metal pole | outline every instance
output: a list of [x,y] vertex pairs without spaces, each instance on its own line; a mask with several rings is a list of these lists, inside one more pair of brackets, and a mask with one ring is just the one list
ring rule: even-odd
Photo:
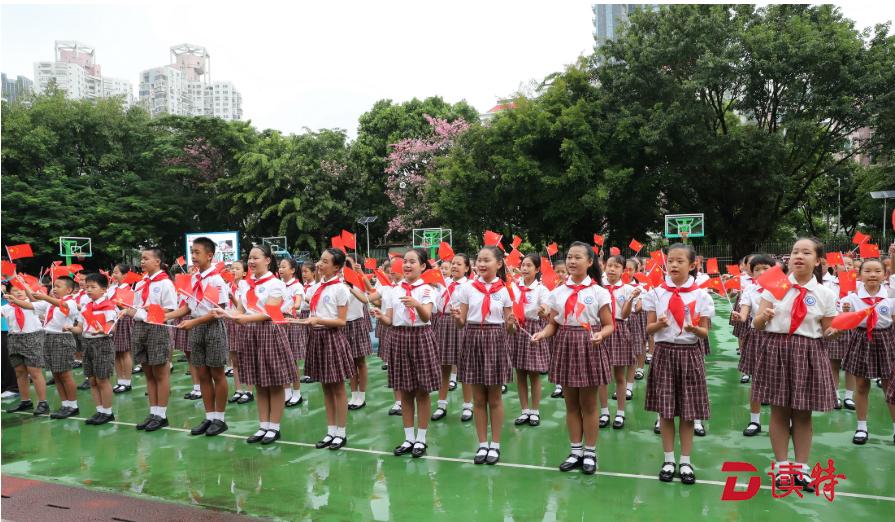
[[366,257],[370,258],[370,247],[369,228],[369,224],[365,222],[366,235],[367,249],[367,253]]
[[884,247],[887,244],[886,241],[886,225],[887,203],[887,198],[884,198],[884,208],[882,224],[883,239],[882,243]]

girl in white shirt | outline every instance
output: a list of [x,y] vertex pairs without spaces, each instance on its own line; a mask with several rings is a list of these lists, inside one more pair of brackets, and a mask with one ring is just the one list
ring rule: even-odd
[[[612,335],[607,339],[606,346],[616,385],[615,396],[617,403],[617,412],[612,425],[614,429],[623,429],[625,421],[625,406],[627,401],[633,399],[633,383],[627,383],[628,369],[635,367],[636,359],[632,329],[629,325],[634,302],[640,296],[641,290],[621,280],[626,266],[626,260],[622,255],[608,257],[606,264],[606,276],[607,284],[603,286],[609,292],[612,299],[611,306],[615,327]],[[599,395],[601,407],[599,422],[601,428],[609,425],[608,386],[600,386]]]
[[[455,370],[462,341],[463,329],[458,327],[451,316],[452,309],[459,306],[456,297],[458,291],[468,280],[472,273],[472,266],[468,256],[463,253],[456,253],[450,262],[444,261],[441,266],[449,265],[450,269],[447,288],[436,296],[434,326],[436,338],[438,344],[442,378],[438,398],[437,407],[432,416],[432,421],[438,421],[446,415],[448,402],[448,392],[456,387],[456,377]],[[473,418],[472,388],[468,385],[462,384],[463,401],[461,415],[461,422],[467,422]]]
[[[297,279],[298,265],[293,258],[284,258],[279,261],[278,270],[279,275],[285,286],[285,293],[281,309],[285,317],[296,318],[304,299],[304,287],[301,281]],[[300,380],[301,374],[297,363],[304,358],[305,342],[302,335],[303,325],[293,323],[282,326],[286,329],[287,335],[296,365],[298,378],[289,386],[285,387],[285,407],[292,407],[302,404],[303,400],[300,389],[301,382]]]
[[[368,367],[366,358],[373,353],[370,335],[371,331],[371,321],[367,310],[369,299],[365,288],[357,288],[346,281],[345,284],[350,293],[345,334],[351,350],[351,355],[356,365],[356,375],[349,380],[352,395],[348,403],[348,410],[363,409],[366,405],[365,395],[368,382]],[[355,253],[346,257],[346,269],[354,269],[358,266]]]
[[[254,400],[254,393],[247,390],[240,379],[238,355],[241,336],[240,331],[242,327],[235,321],[226,321],[229,350],[229,357],[233,375],[235,392],[227,402],[232,403],[245,404]],[[247,263],[243,260],[237,259],[230,265],[230,271],[233,276],[233,280],[230,284],[230,290],[229,295],[230,303],[226,310],[233,312],[238,309],[239,303],[248,288],[244,280],[247,270]]]
[[812,411],[829,411],[834,408],[836,398],[829,361],[821,339],[838,334],[831,326],[832,320],[836,314],[836,295],[822,284],[820,261],[824,256],[823,245],[814,238],[802,238],[795,242],[789,260],[789,287],[783,299],[778,299],[766,289],[762,294],[762,300],[753,322],[755,329],[765,331],[765,341],[757,359],[753,377],[752,400],[771,404],[770,437],[777,466],[787,465],[789,440],[793,441],[796,471],[792,476],[793,483],[801,485],[806,492],[813,492],[808,477],[809,469],[807,465],[812,441]]

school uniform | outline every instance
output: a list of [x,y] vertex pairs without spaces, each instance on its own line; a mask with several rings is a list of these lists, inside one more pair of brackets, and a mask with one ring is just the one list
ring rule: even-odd
[[[240,338],[239,331],[242,327],[235,321],[229,320],[225,322],[225,327],[227,331],[228,348],[230,352],[239,352],[238,345]],[[229,292],[233,295],[237,302],[241,300],[244,293],[248,288],[241,279],[240,281],[228,284]],[[227,302],[226,309],[233,312],[236,309],[231,300]]]
[[[655,350],[647,379],[645,410],[658,413],[661,418],[679,417],[683,420],[705,420],[710,418],[710,412],[703,352],[696,335],[683,330],[683,326],[690,323],[693,314],[709,318],[715,314],[714,304],[707,291],[699,288],[691,276],[681,287],[677,287],[667,276],[663,285],[652,289],[644,295],[643,306],[649,312],[654,312],[657,318],[668,316],[670,325],[654,333]],[[674,310],[679,310],[680,315],[676,318]]]
[[[197,325],[189,331],[190,364],[194,366],[202,366],[216,368],[221,368],[227,365],[229,346],[226,328],[224,319],[216,318],[208,322]],[[193,274],[191,278],[191,286],[193,297],[186,300],[192,318],[199,318],[208,315],[215,307],[205,297],[205,293],[212,288],[217,289],[219,295],[216,304],[225,306],[229,301],[229,287],[215,267],[211,267],[200,273]]]
[[[113,343],[116,353],[123,352],[127,352],[131,350],[133,327],[134,329],[134,319],[130,316],[126,314],[117,320],[113,337]],[[130,284],[125,283],[111,286],[106,294],[106,299],[114,300],[115,292],[119,289],[130,288]]]
[[[579,284],[575,284],[570,277],[564,284],[559,285],[551,292],[548,301],[551,309],[556,312],[555,322],[560,326],[554,338],[553,352],[549,368],[550,381],[564,387],[595,387],[607,384],[611,381],[611,370],[608,351],[605,346],[606,338],[600,345],[594,346],[591,341],[592,333],[601,330],[600,315],[602,308],[611,306],[611,298],[609,292],[598,285],[588,276]],[[583,327],[588,324],[590,328]]]
[[78,317],[78,310],[75,300],[70,296],[66,296],[61,301],[62,306],[57,307],[45,301],[36,301],[32,303],[37,313],[45,317],[43,327],[45,333],[43,350],[48,369],[53,373],[62,373],[72,370],[74,361],[74,354],[77,347],[74,334],[64,329],[73,326]]
[[635,289],[631,286],[620,282],[615,285],[606,284],[605,288],[610,294],[610,305],[614,321],[614,332],[604,341],[608,351],[610,366],[629,366],[637,363],[633,347],[632,336],[628,320],[622,318],[623,309],[626,303],[632,299],[631,295]]
[[390,331],[390,358],[388,370],[388,386],[394,390],[411,391],[418,390],[428,392],[438,391],[441,384],[441,370],[436,337],[430,321],[423,321],[415,309],[407,307],[398,299],[403,296],[411,296],[423,305],[432,304],[434,309],[436,290],[419,279],[411,284],[404,281],[393,290],[394,298],[390,299],[388,309],[392,310],[392,327]]
[[40,320],[35,310],[25,309],[13,304],[3,304],[2,309],[2,315],[6,320],[9,328],[7,340],[8,338],[9,361],[13,367],[24,366],[35,368],[46,368],[46,362],[44,348],[44,342],[45,334]]
[[[315,381],[325,384],[343,382],[356,375],[356,367],[353,360],[350,347],[343,328],[333,328],[315,324],[310,331],[305,362],[305,374]],[[329,280],[320,282],[314,287],[309,300],[310,317],[318,317],[326,319],[339,319],[338,307],[347,306],[351,297],[347,286],[335,276]]]
[[137,364],[155,366],[167,364],[171,356],[171,335],[167,326],[146,323],[147,312],[143,307],[154,303],[167,311],[178,309],[178,302],[175,288],[167,274],[160,270],[151,276],[146,274],[141,282],[136,283],[134,305],[137,310],[134,316],[134,327],[132,333],[132,351],[134,359]]
[[746,325],[740,338],[743,342],[738,363],[738,369],[742,374],[752,376],[755,369],[757,355],[762,348],[763,344],[764,331],[758,330],[752,327],[752,323],[761,301],[761,296],[763,289],[758,285],[750,285],[743,293],[741,301],[743,305],[747,304],[750,308],[750,314],[746,321]]
[[[738,311],[744,302],[745,297],[750,288],[755,284],[753,278],[746,274],[739,275],[741,291],[738,293],[733,305],[732,311]],[[745,324],[738,321],[734,321],[732,314],[728,324],[732,326],[732,332],[735,337],[740,338],[743,334],[746,328]]]
[[354,296],[349,290],[348,310],[346,320],[345,335],[348,341],[352,358],[356,359],[365,357],[372,354],[372,342],[370,336],[371,331],[370,320],[364,313],[367,305]]
[[[776,315],[766,324],[763,344],[758,352],[753,376],[752,397],[753,401],[805,411],[831,411],[835,406],[836,396],[829,359],[823,347],[821,319],[837,315],[835,294],[812,278],[804,287],[804,297],[800,297],[800,291],[794,287],[790,288],[783,299],[779,300],[766,290],[761,295],[762,300],[772,303]],[[796,301],[804,302],[806,315],[791,335],[792,311]],[[792,284],[796,284],[794,275],[790,274],[789,279]]]
[[[391,326],[385,324],[381,321],[377,321],[376,324],[375,334],[379,342],[378,353],[379,358],[388,364],[389,356],[389,335]],[[394,289],[394,285],[379,285],[378,290],[381,297],[380,309],[384,310],[391,306],[390,302]]]
[[[238,348],[239,377],[243,384],[265,387],[283,386],[295,382],[298,378],[292,351],[284,329],[270,320],[252,322],[242,325],[239,331],[240,340],[237,344]],[[263,313],[267,301],[285,297],[285,284],[268,271],[260,277],[248,276],[244,280],[246,290],[241,297],[242,305],[248,315]],[[254,308],[248,304],[255,299],[258,300]]]
[[550,355],[548,342],[544,339],[533,344],[531,336],[545,328],[546,322],[539,314],[542,305],[548,304],[549,296],[549,290],[535,279],[528,287],[521,280],[517,285],[515,292],[516,302],[522,304],[524,311],[524,319],[513,334],[508,336],[508,344],[512,367],[518,370],[541,373],[549,370]]
[[646,312],[641,306],[640,311],[636,309],[638,304],[642,304],[642,294],[647,291],[642,285],[634,284],[634,288],[641,288],[641,295],[637,296],[632,303],[631,310],[627,323],[630,337],[630,342],[635,358],[645,356],[645,347],[647,339],[646,331],[647,317]]
[[[504,320],[504,308],[512,306],[509,294],[504,285],[503,281],[497,278],[489,282],[484,282],[480,276],[460,286],[455,290],[455,298],[459,304],[468,304],[468,309],[464,334],[458,356],[458,379],[464,383],[490,386],[506,384],[511,378],[511,364],[506,342],[507,335]],[[483,305],[487,308],[483,313]]]
[[[285,317],[298,317],[298,307],[300,307],[304,299],[304,287],[298,279],[294,278],[289,281],[284,282],[285,288],[285,295],[281,306],[281,310]],[[302,325],[292,323],[283,325],[286,331],[288,340],[293,353],[294,360],[297,361],[304,359],[306,346],[306,325]]]
[[851,293],[843,299],[843,303],[849,303],[852,312],[861,312],[873,306],[874,311],[863,321],[850,337],[850,347],[842,363],[842,368],[850,374],[869,379],[883,378],[887,380],[895,368],[895,331],[892,327],[892,314],[895,309],[895,300],[888,297],[888,291],[882,287],[875,295],[871,295],[862,287],[857,293]]
[[87,323],[86,316],[92,314],[104,323],[114,322],[118,314],[116,305],[103,297],[98,300],[88,302],[79,312],[78,322],[83,326],[82,339],[82,345],[84,353],[83,360],[83,369],[85,377],[93,377],[97,379],[110,379],[114,371],[115,350],[111,336],[102,329],[102,325],[98,326]]
[[438,345],[440,362],[442,366],[456,365],[460,347],[462,343],[463,329],[457,326],[451,315],[451,310],[460,304],[456,301],[457,290],[469,280],[465,277],[455,281],[451,281],[444,290],[437,292],[435,304],[433,324]]

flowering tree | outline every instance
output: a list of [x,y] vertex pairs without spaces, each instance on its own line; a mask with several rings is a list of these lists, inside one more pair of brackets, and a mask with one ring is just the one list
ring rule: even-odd
[[388,176],[386,183],[386,194],[397,210],[397,214],[388,223],[387,235],[393,232],[406,232],[422,226],[426,218],[430,213],[425,197],[426,179],[435,174],[437,157],[445,155],[450,149],[458,136],[468,130],[469,125],[462,117],[450,122],[446,120],[424,115],[431,128],[431,133],[428,137],[404,139],[391,145],[391,151],[388,156],[385,172]]

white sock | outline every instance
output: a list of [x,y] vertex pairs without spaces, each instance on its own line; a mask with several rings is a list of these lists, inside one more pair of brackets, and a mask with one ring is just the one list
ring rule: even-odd
[[456,377],[457,377],[456,373],[451,373],[450,376],[449,380],[452,381],[456,381]]
[[571,454],[580,457],[583,455],[583,447],[580,441],[577,443],[572,443],[571,446]]
[[795,463],[797,469],[801,469],[802,472],[807,478],[810,473],[810,469],[809,466],[805,463]]
[[102,413],[108,414],[111,415],[112,413],[112,408],[102,408]]
[[150,414],[153,415],[158,415],[158,407],[156,406],[150,406]]
[[530,410],[528,409],[523,409],[521,413],[523,415],[530,415]]
[[157,415],[163,419],[167,418],[166,417],[166,413],[167,407],[163,407],[159,406],[157,408]]
[[129,379],[125,380],[121,380],[119,381],[120,383],[125,385],[130,386],[132,381]]
[[846,389],[845,392],[845,399],[852,399],[853,401],[854,392],[855,391]]
[[418,429],[416,435],[416,442],[422,443],[424,444],[426,443],[426,439],[427,429]]
[[472,410],[473,408],[473,407],[472,403],[463,402],[463,409],[467,409]]
[[594,455],[595,457],[596,453],[596,446],[585,446],[584,451],[585,454],[589,453]]
[[263,425],[267,423],[262,423],[262,425],[259,429],[259,430],[253,435],[257,437],[266,435],[266,430]]
[[616,416],[625,417],[625,411],[620,409],[616,411]]
[[206,412],[206,420],[213,421],[211,420],[215,420],[215,413],[213,412]]
[[300,400],[302,396],[300,390],[297,390],[293,389],[292,392],[292,397],[293,399]]
[[[895,434],[895,422],[893,422],[893,434]],[[75,402],[75,407],[77,407],[76,403]]]
[[193,391],[200,392],[200,385],[198,384],[194,384],[193,387]]
[[412,427],[405,427],[404,430],[405,436],[405,440],[411,442],[412,444],[415,440],[414,435],[414,428]]
[[631,382],[630,382],[626,384],[626,390],[629,391],[633,391],[633,386],[635,385]]
[[266,431],[266,430],[270,429],[270,423],[265,421],[260,423],[260,427],[261,429]]
[[403,407],[402,406],[402,401],[398,400],[395,402],[395,406],[399,408]]
[[280,429],[280,424],[278,423],[268,423],[268,429],[270,430],[279,431]]
[[490,444],[490,449],[492,449],[499,450],[500,446],[500,444],[492,441]]
[[357,393],[359,392],[353,391],[352,390],[350,400],[348,401],[349,405],[352,405],[359,404],[357,401]]
[[357,396],[358,398],[355,404],[360,405],[364,403],[365,401],[365,392],[361,391],[357,391]]
[[694,421],[694,428],[697,428],[702,427],[702,420],[696,419]]
[[750,413],[750,422],[758,424],[760,424],[760,413]]
[[438,400],[437,403],[437,405],[439,408],[446,409],[448,401],[446,400]]
[[122,379],[117,379],[116,383],[117,385],[121,385],[124,384]]
[[606,408],[601,408],[600,414],[603,415],[609,415],[610,413],[610,411],[608,407],[604,407]]
[[536,410],[529,410],[529,414],[531,415],[535,415],[539,416],[539,410],[535,409]]
[[287,386],[286,388],[285,386],[285,400],[287,400],[287,401],[292,398],[293,394],[293,390],[292,390],[291,386]]
[[99,413],[103,413],[103,408],[100,406],[96,406],[96,412]]
[[337,431],[337,427],[334,425],[329,425],[327,428],[327,435],[332,436],[332,437],[336,436]]
[[675,460],[674,452],[673,451],[671,452],[664,452],[664,461],[667,462],[674,462]]
[[337,436],[342,437],[340,438],[345,438],[346,434],[346,427],[338,427],[337,430]]
[[690,458],[690,456],[681,455],[679,464],[682,465],[686,464],[691,465]]
[[857,430],[860,430],[867,431],[867,422],[865,419],[864,421],[858,420],[857,423]]

